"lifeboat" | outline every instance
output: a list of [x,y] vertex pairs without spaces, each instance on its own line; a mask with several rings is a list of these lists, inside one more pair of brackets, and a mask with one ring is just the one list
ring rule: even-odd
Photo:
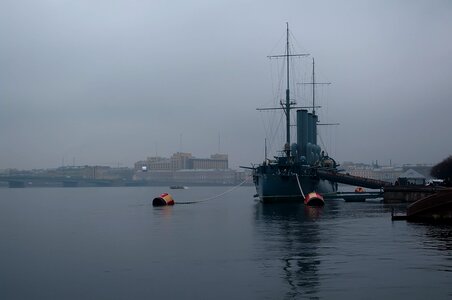
[[356,189],[355,187],[355,192],[358,193],[362,193],[366,191],[361,187],[357,187]]

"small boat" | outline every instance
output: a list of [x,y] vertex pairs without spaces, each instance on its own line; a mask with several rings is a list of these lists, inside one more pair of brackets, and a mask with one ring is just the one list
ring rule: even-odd
[[173,189],[186,189],[189,187],[178,185],[173,185],[175,186],[171,186],[168,188]]
[[361,187],[356,187],[355,190],[356,193],[363,193],[366,191]]

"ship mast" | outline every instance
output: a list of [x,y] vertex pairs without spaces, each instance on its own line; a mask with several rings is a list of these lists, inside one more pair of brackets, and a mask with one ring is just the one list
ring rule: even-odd
[[290,104],[291,106],[290,99],[290,90],[289,81],[290,72],[289,67],[290,69],[289,57],[290,53],[289,44],[289,30],[288,23],[286,23],[286,63],[287,77],[286,98],[285,110],[286,118],[286,142],[290,147]]
[[[285,54],[279,55],[267,56],[270,58],[286,58],[287,84],[286,90],[285,105],[281,101],[281,105],[283,109],[286,116],[286,144],[290,146],[290,129],[291,125],[290,118],[290,110],[296,107],[291,106],[296,102],[292,102],[290,98],[290,62],[289,58],[292,57],[308,56],[309,54],[290,54],[289,31],[289,26],[286,22],[286,49]],[[286,150],[287,156],[291,155],[290,154],[290,150]]]
[[315,115],[315,107],[316,109],[315,102],[315,86],[318,85],[328,85],[332,83],[330,82],[316,82],[315,79],[315,61],[313,57],[312,59],[312,82],[304,83],[302,84],[307,84],[312,85],[312,114]]
[[313,57],[312,59],[312,81],[313,85],[312,92],[312,105],[313,107],[312,114],[315,115],[315,62]]
[[286,154],[289,158],[290,154],[290,126],[291,128],[290,113],[291,109],[299,108],[303,109],[309,107],[300,107],[294,106],[296,103],[290,99],[290,62],[289,57],[296,57],[307,56],[310,54],[290,54],[290,46],[289,35],[290,37],[289,26],[286,22],[286,45],[285,54],[268,56],[268,58],[283,58],[286,60],[287,82],[285,102],[284,104],[281,99],[280,103],[281,107],[257,108],[257,110],[273,110],[282,109],[286,116],[286,145],[289,145],[285,149]]

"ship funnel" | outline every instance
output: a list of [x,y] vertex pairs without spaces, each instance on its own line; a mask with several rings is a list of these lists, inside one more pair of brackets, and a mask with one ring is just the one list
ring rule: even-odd
[[316,161],[320,152],[320,147],[317,146],[317,126],[318,116],[311,113],[304,109],[300,110],[297,110],[297,132],[298,154],[300,156],[304,156],[307,160],[309,164]]
[[312,142],[315,145],[317,145],[317,130],[318,116],[314,114],[312,117],[312,135],[313,133]]
[[300,156],[305,156],[305,158],[307,153],[308,133],[308,114],[307,110],[303,109],[301,110],[297,110],[297,136],[298,152]]
[[313,142],[313,115],[312,113],[308,113],[307,115],[307,119],[308,135],[307,142],[312,144]]
[[312,164],[320,159],[320,154],[321,150],[317,143],[317,128],[318,116],[314,114],[310,113],[306,110],[302,109],[303,110],[297,110],[297,137],[299,153],[298,152],[299,157],[303,162],[305,158],[305,160],[308,164]]

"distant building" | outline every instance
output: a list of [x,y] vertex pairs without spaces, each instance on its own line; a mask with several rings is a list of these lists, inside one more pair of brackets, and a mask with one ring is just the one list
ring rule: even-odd
[[387,167],[381,167],[377,169],[374,169],[374,176],[371,178],[384,181],[394,183],[403,171],[403,169],[399,167],[385,166]]
[[[424,184],[426,180],[431,179],[430,172],[433,165],[423,164],[408,164],[400,166],[396,166],[392,164],[389,166],[384,166],[378,165],[378,162],[372,163],[372,165],[360,163],[344,162],[342,166],[346,172],[352,175],[357,176],[374,179],[395,183],[398,178],[411,174],[417,173],[416,177],[411,179],[412,185],[415,182],[421,182],[420,177],[421,175],[424,179]],[[407,174],[404,174],[408,171],[411,171]],[[418,181],[413,179],[418,178]]]
[[431,179],[432,177],[430,174],[431,168],[432,170],[433,165],[429,164],[406,164],[402,166],[402,167],[404,171],[411,169],[419,173],[425,177],[427,179]]
[[87,166],[74,166],[60,167],[56,169],[50,169],[45,171],[45,173],[39,174],[50,177],[65,177],[69,179],[94,179],[117,180],[115,179],[130,180],[133,175],[133,170],[129,168],[112,168],[108,166]]
[[228,154],[214,154],[207,158],[199,158],[193,157],[191,153],[178,152],[173,154],[170,158],[158,157],[149,157],[143,161],[139,161],[135,163],[135,171],[133,179],[137,181],[142,181],[151,184],[169,184],[194,185],[198,184],[217,185],[232,185],[242,181],[246,178],[243,172],[238,172],[234,170],[230,170],[228,166]]
[[342,165],[345,171],[351,175],[367,178],[385,181],[388,182],[395,182],[399,176],[403,173],[403,169],[399,167],[391,166],[379,166],[376,164],[371,165],[360,163],[345,162]]
[[215,154],[208,158],[197,158],[193,157],[191,153],[178,152],[173,154],[170,158],[156,157],[149,157],[144,161],[139,161],[135,163],[135,171],[165,171],[187,170],[185,169],[192,170],[209,170],[213,169],[218,170],[228,170],[228,154]]
[[211,155],[211,159],[200,159],[194,158],[190,159],[189,164],[189,169],[224,169],[222,170],[228,169],[228,156],[223,154],[224,155],[215,154],[217,155]]
[[412,169],[410,169],[400,175],[398,179],[398,183],[401,185],[425,185],[426,181],[426,177],[418,172]]

